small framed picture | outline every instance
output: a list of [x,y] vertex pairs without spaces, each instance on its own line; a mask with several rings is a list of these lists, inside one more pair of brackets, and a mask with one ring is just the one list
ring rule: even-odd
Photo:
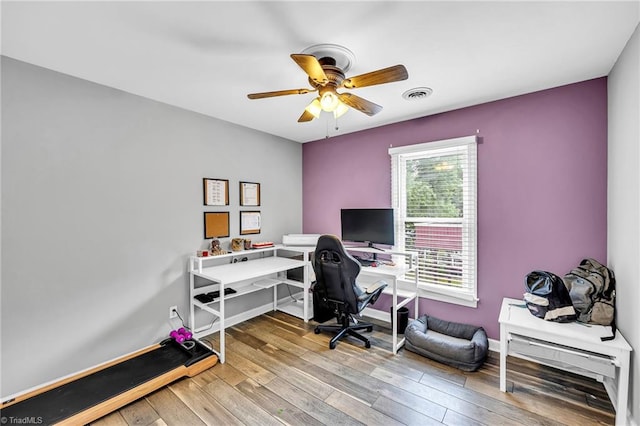
[[260,184],[253,182],[240,182],[240,206],[260,206]]
[[205,206],[214,206],[229,205],[229,181],[224,179],[203,178],[203,202]]
[[204,239],[221,238],[228,237],[230,236],[229,223],[229,212],[204,212]]
[[261,213],[258,211],[240,211],[240,235],[259,234],[261,229]]

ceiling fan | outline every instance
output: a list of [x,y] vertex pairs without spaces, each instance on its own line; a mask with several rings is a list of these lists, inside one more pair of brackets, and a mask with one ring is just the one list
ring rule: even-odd
[[337,89],[352,89],[405,80],[408,78],[408,73],[404,65],[397,65],[352,77],[345,77],[345,73],[351,65],[353,54],[345,48],[335,45],[317,45],[309,48],[300,54],[290,54],[291,58],[299,65],[308,76],[311,88],[292,89],[248,94],[248,99],[259,99],[271,97],[318,92],[318,96],[307,106],[297,122],[307,122],[319,117],[322,111],[333,112],[336,118],[344,114],[350,107],[358,110],[369,116],[373,116],[382,110],[381,106],[348,92],[340,93]]

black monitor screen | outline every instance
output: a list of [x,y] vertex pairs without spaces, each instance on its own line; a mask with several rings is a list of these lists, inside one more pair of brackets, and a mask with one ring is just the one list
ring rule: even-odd
[[394,216],[393,209],[389,208],[379,208],[375,209],[341,209],[341,229],[343,241],[362,242],[366,242],[370,244],[380,244],[393,246],[395,244],[394,235]]

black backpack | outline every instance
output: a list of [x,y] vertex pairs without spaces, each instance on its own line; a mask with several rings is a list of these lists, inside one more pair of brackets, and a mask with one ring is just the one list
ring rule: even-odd
[[535,316],[549,321],[560,322],[568,322],[575,321],[577,317],[571,298],[562,278],[550,272],[537,270],[526,275],[525,280],[525,289],[524,300],[530,312]]

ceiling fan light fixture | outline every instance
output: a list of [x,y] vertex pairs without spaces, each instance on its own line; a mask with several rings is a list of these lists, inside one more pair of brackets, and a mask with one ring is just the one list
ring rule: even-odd
[[320,99],[316,98],[304,109],[311,114],[316,118],[319,118],[320,114],[322,110],[322,107],[320,103]]
[[322,107],[322,110],[329,112],[333,112],[337,108],[340,103],[337,94],[335,90],[329,89],[331,90],[326,90],[321,94],[320,103]]
[[337,107],[336,108],[333,112],[336,119],[340,117],[346,113],[349,109],[349,107],[343,103],[341,102],[339,102]]

